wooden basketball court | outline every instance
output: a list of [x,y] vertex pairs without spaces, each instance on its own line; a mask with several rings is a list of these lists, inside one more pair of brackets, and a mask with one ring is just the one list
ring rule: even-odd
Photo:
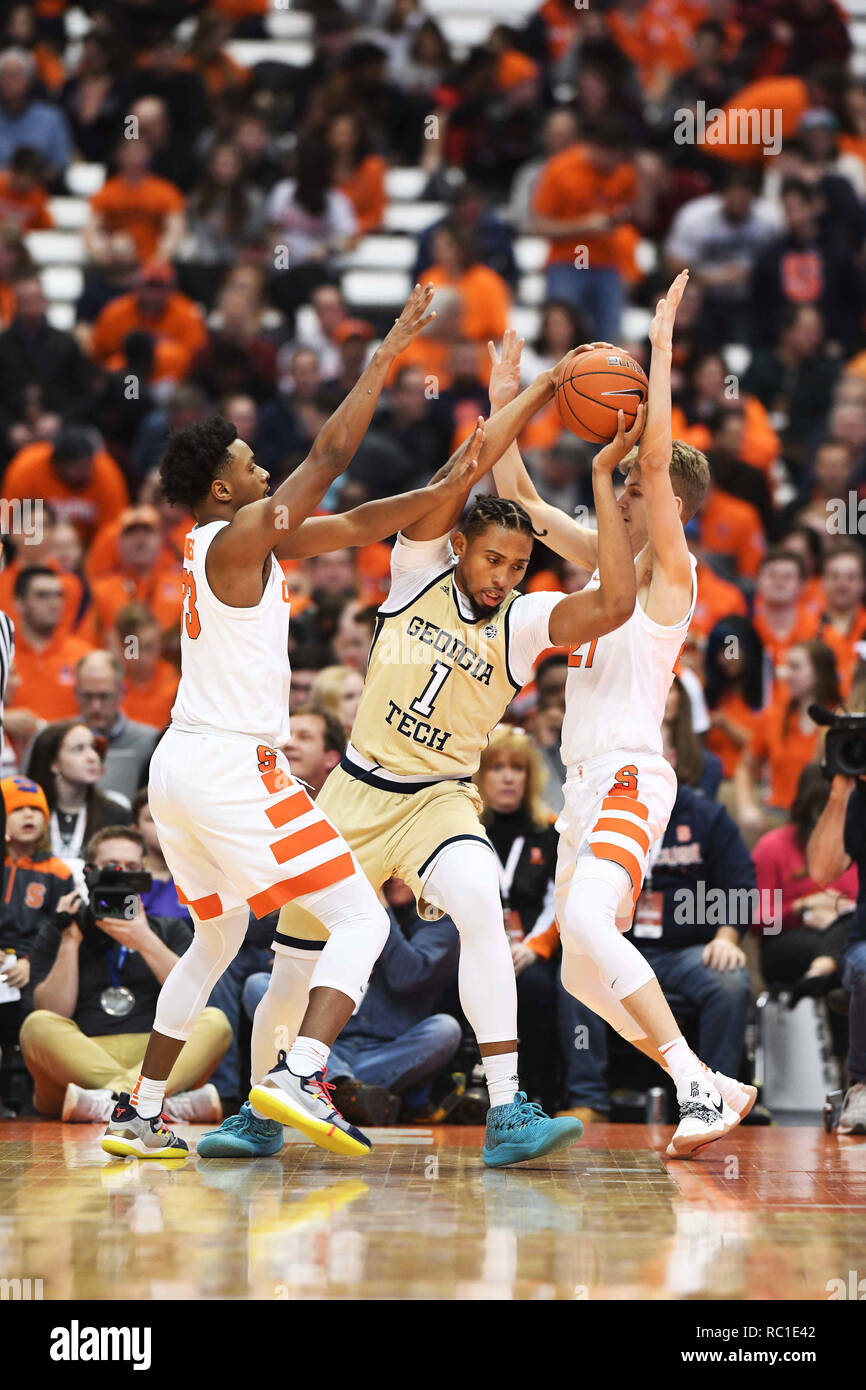
[[[228,1299],[648,1299],[828,1300],[828,1282],[866,1268],[866,1140],[825,1135],[821,1128],[747,1128],[712,1146],[694,1162],[669,1161],[661,1157],[671,1129],[611,1124],[590,1127],[580,1146],[529,1166],[489,1171],[480,1162],[481,1129],[451,1128],[372,1131],[375,1147],[368,1160],[341,1160],[298,1139],[271,1160],[110,1161],[100,1150],[101,1127],[14,1120],[3,1125],[0,1164],[0,1275],[41,1282],[42,1299],[150,1300]],[[180,1129],[192,1143],[202,1130]]]

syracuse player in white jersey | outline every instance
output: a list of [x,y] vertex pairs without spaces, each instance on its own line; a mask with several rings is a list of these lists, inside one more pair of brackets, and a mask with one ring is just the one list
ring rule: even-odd
[[[567,772],[556,884],[557,917],[563,945],[562,979],[566,988],[671,1074],[676,1085],[681,1118],[667,1154],[684,1157],[727,1132],[749,1111],[756,1089],[710,1071],[694,1055],[681,1034],[653,971],[637,948],[622,934],[630,928],[652,845],[662,837],[676,796],[676,775],[662,755],[661,724],[676,662],[686,638],[697,596],[694,560],[688,549],[682,524],[699,509],[709,485],[709,468],[702,453],[671,438],[670,369],[674,316],[689,277],[683,270],[658,306],[649,332],[652,345],[647,422],[635,460],[626,459],[627,484],[619,500],[634,555],[637,595],[632,617],[615,631],[574,648],[570,654],[561,753]],[[586,569],[596,569],[597,534],[543,501],[536,492],[514,445],[493,469],[499,493],[520,499],[553,550]],[[510,333],[503,342],[503,363],[494,363],[490,404],[506,402],[518,386],[520,345]],[[591,343],[585,350],[612,345]],[[597,571],[587,587],[598,584]]]
[[[365,980],[388,935],[388,918],[344,840],[292,775],[282,747],[288,741],[290,593],[276,557],[301,557],[385,538],[470,487],[484,431],[426,489],[371,503],[339,516],[309,517],[331,485],[351,460],[369,424],[391,364],[432,316],[427,313],[433,289],[416,287],[402,313],[355,386],[319,434],[306,460],[268,497],[268,477],[230,422],[217,417],[171,436],[160,471],[167,500],[189,506],[197,519],[185,542],[181,641],[182,675],[170,728],[153,754],[148,798],[165,857],[195,925],[194,941],[162,985],[152,1034],[133,1096],[121,1095],[102,1141],[111,1154],[151,1157],[183,1155],[188,1145],[160,1124],[166,1078],[216,983],[243,942],[251,911],[259,917],[295,899],[329,927],[330,939],[319,960],[304,1026],[308,1035],[335,1041],[319,1027],[322,1002],[335,993],[334,953],[351,963],[359,979]],[[342,1153],[367,1153],[370,1142],[332,1107],[324,1077],[306,1074],[295,1123],[318,1143]],[[350,1014],[362,994],[339,998]]]

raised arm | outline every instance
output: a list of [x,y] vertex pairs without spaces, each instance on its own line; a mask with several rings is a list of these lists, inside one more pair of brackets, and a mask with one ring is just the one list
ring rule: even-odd
[[618,428],[614,440],[600,451],[593,460],[592,481],[598,522],[599,582],[598,588],[586,588],[563,599],[552,611],[549,624],[551,644],[573,647],[613,630],[626,621],[634,610],[636,591],[636,574],[629,537],[613,486],[613,473],[639,438],[645,422],[646,408],[642,405],[638,410],[632,429],[626,434],[623,411],[618,411]]
[[242,507],[213,541],[209,553],[219,572],[264,561],[270,552],[306,521],[331,485],[350,463],[369,425],[392,364],[423,326],[436,315],[427,312],[434,288],[416,286],[403,311],[353,388],[320,431],[307,457],[270,496]]
[[374,500],[341,514],[310,518],[274,550],[278,559],[302,558],[344,548],[367,545],[402,531],[432,510],[451,504],[454,498],[464,496],[477,472],[478,458],[484,439],[484,423],[480,418],[466,450],[441,468],[426,487],[392,497]]
[[[525,466],[518,445],[514,441],[493,466],[494,483],[500,496],[519,502],[529,514],[537,531],[543,533],[545,544],[562,557],[592,571],[598,563],[598,537],[596,531],[579,523],[540,497]],[[492,416],[515,398],[519,384],[520,360],[523,344],[513,329],[508,329],[503,339],[501,354],[497,354],[494,343],[487,343],[492,366],[489,392]],[[592,350],[600,344],[585,344],[575,350],[575,355]]]
[[[527,388],[486,422],[484,439],[478,455],[478,466],[470,482],[458,496],[434,509],[403,533],[410,540],[432,540],[448,534],[456,525],[465,506],[472,485],[487,473],[515,439],[535,413],[553,397],[555,378],[555,370],[544,372]],[[469,448],[472,440],[467,440],[455,453],[449,463],[460,460]]]
[[691,600],[692,573],[690,557],[679,506],[671,484],[670,469],[672,450],[671,417],[671,366],[673,329],[677,309],[688,281],[688,270],[682,270],[673,282],[665,298],[658,301],[649,332],[652,347],[646,428],[639,448],[640,484],[646,503],[648,537],[652,550],[653,570],[646,606],[647,615],[663,624],[675,624],[684,618]]

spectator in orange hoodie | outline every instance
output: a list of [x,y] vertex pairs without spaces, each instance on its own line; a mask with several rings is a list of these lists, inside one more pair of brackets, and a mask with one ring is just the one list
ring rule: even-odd
[[49,208],[49,196],[44,184],[44,163],[39,153],[30,147],[21,145],[17,148],[11,159],[7,169],[0,171],[0,218],[5,226],[17,227],[22,233],[53,228],[54,221]]
[[364,235],[381,229],[387,199],[385,183],[386,162],[383,157],[372,152],[367,142],[357,114],[349,111],[332,114],[328,124],[326,138],[333,157],[334,184],[349,200],[355,211],[358,235]]
[[819,628],[819,618],[803,600],[805,568],[799,555],[774,546],[765,555],[758,570],[753,619],[755,628],[769,657],[772,675],[776,680],[785,666],[789,652],[794,644],[803,643],[816,636]]
[[134,600],[146,603],[163,632],[171,630],[180,619],[181,597],[181,569],[178,565],[160,566],[159,561],[163,540],[159,514],[154,507],[139,505],[127,509],[119,519],[117,542],[120,562],[117,568],[92,581],[92,603],[87,616],[79,631],[96,645],[101,645],[121,610]]
[[117,171],[90,200],[90,217],[84,229],[84,240],[91,258],[99,265],[106,256],[110,234],[119,231],[128,232],[134,240],[139,258],[143,261],[152,259],[171,260],[177,252],[185,233],[185,198],[178,187],[149,173],[152,148],[146,140],[120,139],[116,147]]
[[59,629],[64,633],[72,632],[79,615],[83,600],[84,588],[79,572],[82,549],[77,533],[69,523],[59,522],[51,506],[43,502],[41,510],[41,535],[37,533],[31,540],[16,542],[15,558],[0,571],[0,610],[11,612],[15,581],[24,569],[34,567],[47,567],[59,576],[63,593],[63,606]]
[[150,334],[156,341],[157,351],[161,344],[169,343],[175,347],[177,375],[186,377],[196,356],[208,343],[208,333],[201,313],[193,301],[175,289],[175,279],[173,269],[165,263],[153,261],[143,268],[135,290],[110,301],[99,314],[94,325],[91,340],[91,352],[95,359],[110,370],[116,370],[122,365],[125,340],[131,332],[140,331]]
[[90,650],[90,645],[80,638],[62,630],[64,597],[60,576],[47,566],[24,568],[15,580],[13,614],[16,627],[15,668],[19,683],[9,703],[16,708],[32,711],[39,719],[50,721],[64,718],[75,713],[77,706],[75,691],[75,667],[78,660]]
[[109,636],[109,644],[122,660],[125,679],[122,708],[127,719],[161,729],[169,724],[179,681],[178,670],[161,655],[163,638],[159,622],[144,603],[136,601],[127,605],[118,613]]
[[54,440],[31,444],[22,449],[12,460],[3,479],[3,495],[8,499],[40,498],[50,503],[57,517],[72,523],[86,545],[99,526],[115,518],[129,501],[126,484],[118,465],[104,449],[97,448],[89,431],[79,426],[67,426]]
[[434,263],[422,272],[422,282],[455,289],[461,300],[460,335],[472,341],[486,343],[488,339],[501,340],[507,326],[510,297],[506,283],[495,271],[480,263],[478,250],[473,238],[467,231],[446,222],[435,229],[432,240]]

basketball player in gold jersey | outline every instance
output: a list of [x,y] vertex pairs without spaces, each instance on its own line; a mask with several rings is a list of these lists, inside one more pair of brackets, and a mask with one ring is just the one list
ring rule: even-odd
[[[435,918],[447,911],[461,932],[460,997],[483,1054],[491,1104],[483,1159],[493,1167],[530,1158],[574,1142],[583,1131],[579,1119],[550,1119],[518,1091],[515,975],[502,917],[496,859],[479,818],[481,801],[471,779],[489,735],[547,647],[584,641],[613,629],[634,606],[634,578],[627,533],[615,501],[611,474],[641,433],[644,409],[628,434],[621,416],[617,437],[595,456],[593,479],[599,522],[600,587],[591,593],[520,595],[535,533],[522,506],[486,495],[474,503],[462,528],[451,538],[468,498],[469,488],[399,534],[392,553],[391,590],[378,615],[366,683],[345,757],[326,782],[317,804],[340,830],[374,888],[396,874],[413,887],[422,915]],[[252,1109],[281,1121],[286,1079],[271,1071],[275,1033],[294,1035],[303,1013],[311,970],[328,932],[308,912],[287,904],[280,916],[272,981],[254,1019]],[[554,372],[546,372],[488,424],[475,478],[482,476],[554,390]],[[324,1069],[329,1049],[305,1037],[306,1023],[286,1060],[290,1075],[303,1066]],[[347,1010],[336,1028],[348,1019],[355,987],[346,975]]]

